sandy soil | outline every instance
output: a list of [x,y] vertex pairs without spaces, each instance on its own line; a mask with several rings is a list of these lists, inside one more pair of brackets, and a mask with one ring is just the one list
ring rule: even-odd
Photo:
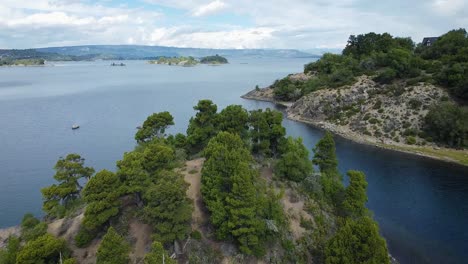
[[141,263],[146,253],[150,250],[152,229],[148,224],[143,223],[138,220],[134,219],[129,226],[129,232],[135,240],[135,244],[133,250],[131,254],[132,263]]

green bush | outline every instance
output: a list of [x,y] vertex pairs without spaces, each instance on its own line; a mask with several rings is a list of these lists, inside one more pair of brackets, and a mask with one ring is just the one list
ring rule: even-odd
[[74,239],[76,247],[83,248],[89,245],[91,242],[96,236],[96,232],[89,231],[83,228],[81,228],[78,232]]
[[416,144],[416,138],[412,136],[408,136],[406,139],[406,143],[410,145],[412,145]]
[[397,73],[394,69],[390,68],[387,68],[378,75],[373,80],[381,84],[388,84],[392,82],[397,77]]

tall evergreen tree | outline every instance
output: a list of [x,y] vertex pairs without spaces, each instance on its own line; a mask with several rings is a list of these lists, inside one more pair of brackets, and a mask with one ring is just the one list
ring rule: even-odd
[[276,173],[280,176],[293,181],[300,182],[312,173],[313,171],[312,163],[309,159],[309,153],[307,149],[304,145],[301,138],[295,140],[289,136],[285,145],[285,148],[281,157],[276,165]]
[[123,237],[118,234],[112,226],[107,231],[102,240],[97,251],[96,257],[97,255],[96,264],[128,264],[129,262],[130,245],[125,241]]
[[285,129],[282,125],[282,121],[283,117],[281,112],[272,110],[268,108],[265,111],[261,110],[255,110],[250,112],[249,122],[251,129],[251,136],[253,152],[256,154],[259,154],[267,156],[272,156],[278,154],[278,149],[283,140],[286,133]]
[[69,154],[64,158],[60,158],[57,162],[54,168],[56,172],[53,178],[60,183],[47,187],[46,187],[41,190],[44,202],[43,205],[43,209],[49,216],[61,217],[63,216],[69,204],[80,197],[81,186],[79,182],[81,178],[89,179],[94,172],[93,168],[84,166],[84,160],[79,154]]
[[150,173],[144,169],[143,164],[143,152],[134,151],[130,152],[125,152],[123,159],[117,162],[117,173],[124,188],[124,192],[128,194],[135,194],[135,200],[137,205],[142,206],[142,197],[143,193],[147,188],[151,182]]
[[102,170],[95,175],[86,185],[83,191],[83,196],[87,204],[83,221],[83,225],[89,230],[97,230],[107,222],[112,217],[117,215],[119,211],[120,202],[119,198],[122,193],[122,187],[118,176],[114,173],[106,170]]
[[218,116],[218,120],[217,125],[219,131],[225,131],[233,134],[237,134],[241,136],[244,140],[248,135],[248,128],[249,130],[248,123],[249,115],[247,111],[242,106],[238,105],[229,105],[220,112]]
[[144,122],[142,126],[138,131],[135,136],[135,138],[139,143],[151,141],[153,138],[157,137],[159,138],[164,136],[165,131],[170,125],[174,125],[173,117],[169,112],[165,111],[166,112],[154,113],[149,116]]
[[342,179],[340,174],[338,170],[338,161],[336,156],[335,147],[335,143],[332,135],[330,132],[326,132],[324,137],[319,141],[313,150],[314,152],[314,157],[312,161],[315,165],[318,165],[321,173],[320,180],[325,196],[334,203],[334,205],[338,207],[341,202],[341,196],[343,189]]
[[364,173],[357,171],[348,171],[347,174],[350,180],[349,186],[346,188],[344,196],[343,206],[346,216],[355,218],[360,217],[365,215],[367,211],[366,205],[367,199],[366,188],[367,190],[367,182]]
[[386,264],[390,263],[386,241],[380,236],[377,224],[370,218],[366,216],[355,220],[348,220],[329,241],[325,249],[325,264],[340,264],[344,263],[355,264],[360,264],[364,263],[369,264]]
[[211,100],[200,100],[194,108],[197,112],[195,118],[192,117],[189,122],[189,125],[187,131],[187,140],[190,147],[193,152],[197,152],[203,149],[211,138],[217,133],[216,129],[217,107]]
[[154,228],[158,240],[164,243],[170,243],[176,240],[181,240],[186,238],[190,230],[190,224],[192,209],[191,201],[186,197],[186,192],[188,187],[181,175],[171,171],[162,171],[158,177],[158,181],[149,187],[144,196],[146,203],[144,210],[144,214],[147,220]]

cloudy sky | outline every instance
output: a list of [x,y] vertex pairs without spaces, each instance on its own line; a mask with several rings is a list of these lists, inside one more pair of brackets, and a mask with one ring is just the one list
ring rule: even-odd
[[305,50],[316,48],[343,48],[349,35],[370,32],[387,32],[397,36],[409,36],[419,43],[424,36],[437,36],[451,29],[463,27],[468,27],[468,0],[395,0],[389,1],[367,0],[182,0],[175,1],[165,0],[94,0],[0,0],[0,48],[21,48],[94,44],[134,44],[188,47],[231,48],[292,48]]

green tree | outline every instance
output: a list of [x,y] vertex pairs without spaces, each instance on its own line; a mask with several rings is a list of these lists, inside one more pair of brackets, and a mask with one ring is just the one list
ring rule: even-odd
[[6,245],[5,249],[0,249],[0,263],[3,264],[15,264],[16,262],[17,255],[20,250],[21,247],[19,238],[18,238],[14,236],[10,236],[8,239],[7,245]]
[[144,122],[142,127],[138,131],[135,136],[135,138],[139,143],[151,141],[153,138],[157,137],[159,138],[164,136],[165,131],[170,125],[174,125],[174,121],[172,116],[169,112],[165,111],[166,112],[154,113],[147,118]]
[[159,173],[158,181],[153,185],[149,187],[144,196],[146,203],[144,210],[144,214],[146,219],[154,228],[158,240],[164,243],[170,243],[176,240],[184,240],[190,231],[190,223],[192,211],[191,201],[186,197],[187,185],[180,174],[170,171],[163,171]]
[[213,136],[217,133],[216,128],[217,110],[217,106],[210,100],[200,100],[194,108],[197,112],[195,118],[192,117],[189,122],[189,125],[187,131],[187,141],[189,145],[192,152],[197,152],[203,149],[203,148]]
[[331,133],[327,131],[322,139],[318,142],[313,150],[314,154],[313,163],[319,167],[320,172],[332,175],[336,175],[339,174],[338,167],[338,161],[336,155],[336,151],[335,142]]
[[390,263],[388,253],[387,246],[385,240],[380,236],[377,224],[370,217],[363,217],[356,220],[348,220],[329,241],[325,249],[325,263],[330,264],[340,264],[344,263],[355,264],[360,264],[364,263],[369,264],[383,264]]
[[309,153],[306,147],[305,147],[301,138],[295,140],[291,137],[288,137],[286,144],[286,148],[283,152],[282,156],[278,161],[275,172],[280,176],[293,181],[300,182],[312,173],[313,171],[312,163],[309,159]]
[[259,256],[263,255],[264,251],[261,245],[260,236],[264,233],[265,225],[263,221],[257,217],[258,209],[256,190],[254,183],[255,175],[256,172],[251,169],[249,163],[245,162],[241,162],[231,177],[232,188],[226,198],[226,206],[228,213],[228,218],[227,225],[232,235],[238,242],[240,251],[246,254],[253,254]]
[[367,212],[366,203],[368,198],[366,193],[367,187],[367,182],[365,178],[365,174],[359,171],[351,171],[346,172],[350,180],[349,186],[347,187],[345,191],[343,205],[343,209],[346,215],[350,217],[355,218],[364,216]]
[[142,164],[144,169],[151,174],[163,169],[168,169],[172,168],[175,157],[175,153],[173,148],[159,140],[157,140],[148,144],[145,148],[143,152],[143,160]]
[[39,237],[34,240],[28,241],[20,251],[17,256],[16,263],[27,264],[39,264],[58,263],[61,255],[66,259],[69,254],[69,250],[67,249],[65,240],[56,238],[50,234],[46,234]]
[[89,179],[94,172],[93,168],[84,166],[84,160],[79,154],[69,154],[65,159],[61,158],[58,160],[54,168],[56,172],[53,178],[60,183],[51,185],[53,186],[46,187],[41,190],[44,202],[43,205],[43,209],[49,216],[62,217],[67,209],[72,205],[74,201],[80,197],[81,187],[79,183],[79,179],[84,178]]
[[33,240],[47,233],[47,224],[44,222],[42,222],[33,216],[33,215],[29,213],[24,215],[21,225],[21,237],[24,241],[28,241]]
[[170,258],[168,253],[164,250],[163,246],[160,242],[156,241],[152,243],[151,247],[151,251],[145,255],[144,262],[146,264],[176,264],[176,262],[174,259]]
[[216,228],[216,234],[218,238],[223,239],[233,237],[238,243],[242,252],[248,254],[262,255],[261,238],[265,231],[264,219],[262,215],[264,209],[259,206],[264,199],[263,194],[257,192],[257,172],[250,166],[253,160],[248,150],[239,135],[226,132],[220,132],[217,136],[211,139],[204,151],[206,159],[202,171],[202,185],[201,190],[205,204],[210,212],[210,220]]
[[93,177],[90,180],[86,185],[83,191],[84,200],[88,203],[85,212],[83,222],[84,227],[90,230],[97,230],[110,220],[110,218],[116,216],[119,211],[120,202],[119,198],[122,192],[121,184],[118,176],[114,173],[106,170],[102,170]]
[[96,256],[97,256],[96,263],[99,264],[128,264],[130,260],[129,257],[130,249],[130,245],[125,241],[123,237],[118,234],[112,226],[107,231],[103,238],[101,243],[98,248]]
[[262,109],[251,111],[249,121],[251,129],[251,133],[252,147],[253,153],[268,156],[273,156],[278,154],[278,149],[280,145],[285,139],[286,130],[282,125],[282,121],[283,117],[281,112],[272,110],[268,108],[264,111]]
[[248,128],[249,130],[248,123],[249,115],[247,111],[242,106],[238,105],[229,105],[220,112],[218,116],[218,121],[217,123],[219,131],[225,131],[233,134],[237,134],[241,136],[241,138],[246,138],[248,133]]
[[468,146],[468,108],[457,106],[456,104],[449,102],[443,102],[431,107],[425,118],[425,124],[424,129],[428,135],[430,135],[435,141],[443,143],[453,147],[463,147]]
[[117,173],[125,189],[125,193],[135,195],[135,201],[138,206],[143,206],[142,197],[143,193],[147,188],[151,182],[150,173],[144,169],[143,165],[144,161],[142,152],[133,151],[124,153],[123,159],[117,162]]
[[343,190],[342,178],[338,170],[338,161],[336,156],[335,143],[332,135],[330,132],[326,132],[323,138],[318,142],[313,150],[314,152],[314,157],[312,162],[319,167],[321,173],[320,180],[324,194],[330,200],[337,206],[340,204],[340,197]]

